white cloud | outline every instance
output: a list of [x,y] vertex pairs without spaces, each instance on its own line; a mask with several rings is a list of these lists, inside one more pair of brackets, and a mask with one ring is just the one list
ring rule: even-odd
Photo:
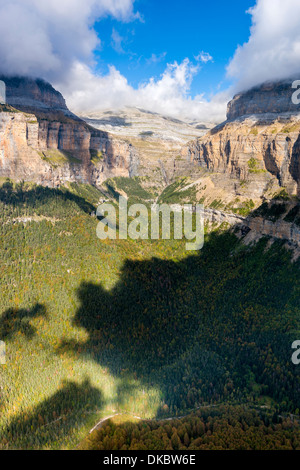
[[149,65],[154,64],[156,64],[164,60],[167,54],[168,53],[164,52],[158,55],[153,53],[150,58],[146,59],[146,63]]
[[134,0],[14,0],[0,0],[0,16],[1,20],[0,37],[0,71],[9,74],[20,74],[38,76],[51,80],[62,78],[67,70],[77,61],[92,63],[94,50],[99,44],[99,40],[93,26],[94,22],[103,16],[110,15],[122,21],[128,21],[138,17],[134,12],[133,8]]
[[[102,76],[95,74],[94,52],[101,44],[94,27],[94,22],[109,14],[118,20],[125,22],[137,19],[142,20],[139,14],[134,11],[134,0],[0,0],[0,16],[1,20],[0,35],[0,73],[36,76],[50,81],[65,95],[68,104],[72,110],[82,110],[112,108],[119,108],[126,105],[136,106],[180,118],[204,120],[222,120],[225,116],[226,103],[223,95],[219,95],[208,102],[201,96],[191,99],[190,88],[193,78],[200,69],[200,62],[204,63],[212,59],[208,53],[200,52],[197,66],[187,59],[180,63],[169,64],[160,78],[156,79],[152,78],[134,89],[114,66],[110,66],[108,75]],[[112,38],[115,49],[121,53],[123,51],[122,38],[115,28]],[[165,53],[160,56],[153,54],[149,61],[156,62],[165,59]]]
[[252,15],[252,25],[248,42],[243,45],[238,47],[233,58],[228,67],[228,76],[236,80],[235,90],[243,90],[266,81],[288,78],[298,73],[300,79],[300,0],[257,0],[257,4],[248,12]]
[[195,55],[195,60],[198,62],[206,63],[212,61],[213,63],[213,58],[209,53],[202,51],[196,56]]
[[136,89],[129,85],[127,80],[115,67],[111,66],[106,76],[95,75],[87,65],[77,62],[70,71],[70,80],[58,85],[66,98],[69,106],[73,111],[89,111],[103,109],[119,109],[125,106],[134,106],[182,119],[190,119],[218,122],[224,120],[227,102],[229,97],[228,93],[221,93],[213,97],[211,101],[205,100],[201,94],[193,99],[189,96],[190,86],[198,68],[186,58],[181,64],[176,62],[168,65],[165,71],[159,79],[152,78],[147,82],[142,84]]
[[123,48],[123,44],[122,44],[124,39],[118,32],[114,27],[112,33],[111,39],[112,37],[112,46],[115,51],[119,54],[124,54],[125,52]]

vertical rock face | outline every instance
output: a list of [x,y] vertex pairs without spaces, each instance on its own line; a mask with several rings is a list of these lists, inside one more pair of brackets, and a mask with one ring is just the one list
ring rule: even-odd
[[62,95],[49,84],[41,80],[33,80],[21,78],[10,78],[0,77],[6,83],[7,97],[7,106],[0,106],[0,175],[16,179],[33,180],[44,185],[58,185],[68,181],[77,181],[100,185],[106,177],[117,176],[133,176],[137,174],[139,162],[138,156],[135,150],[130,144],[111,138],[108,133],[94,129],[69,111]]
[[230,177],[249,182],[256,194],[263,195],[272,178],[276,178],[279,185],[286,188],[290,194],[300,194],[300,106],[293,103],[292,97],[296,90],[292,87],[293,79],[282,82],[271,84],[266,84],[236,96],[228,105],[228,120],[211,131],[203,137],[191,143],[183,149],[183,155],[189,156],[196,161],[203,167],[214,172],[224,173]]
[[[27,127],[31,119],[36,118],[33,116],[26,116],[22,113],[12,112],[7,111],[5,112],[0,112],[0,175],[12,178],[37,181],[41,184],[47,176],[52,166],[46,165],[36,150],[33,149],[28,143]],[[33,136],[30,143],[33,143]]]

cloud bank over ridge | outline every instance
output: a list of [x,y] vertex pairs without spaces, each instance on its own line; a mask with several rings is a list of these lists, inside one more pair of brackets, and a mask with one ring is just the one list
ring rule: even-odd
[[235,81],[234,90],[239,91],[244,90],[267,81],[273,81],[295,76],[298,73],[300,78],[300,0],[257,0],[256,5],[248,11],[252,16],[252,23],[249,40],[243,45],[238,47],[233,58],[229,64],[227,70],[228,76]]
[[157,79],[152,78],[145,83],[140,84],[137,89],[132,87],[124,76],[112,65],[109,69],[109,73],[105,76],[96,76],[89,67],[77,62],[70,71],[70,81],[60,84],[60,88],[63,92],[71,109],[79,111],[95,111],[101,109],[118,109],[127,106],[138,107],[147,110],[183,119],[208,120],[216,122],[224,119],[226,106],[229,95],[225,93],[221,93],[213,97],[211,101],[205,100],[201,95],[191,98],[189,92],[192,80],[199,69],[187,58],[180,64],[176,62],[168,65],[162,76]]

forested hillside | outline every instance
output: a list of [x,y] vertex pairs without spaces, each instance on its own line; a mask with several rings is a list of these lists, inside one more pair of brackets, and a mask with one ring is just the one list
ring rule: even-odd
[[[0,448],[71,448],[76,446],[101,417],[120,412],[137,415],[146,419],[179,416],[189,413],[201,406],[228,404],[237,409],[227,408],[210,419],[203,410],[185,421],[186,431],[179,430],[182,422],[167,424],[179,432],[180,442],[174,437],[173,448],[227,447],[222,436],[232,415],[231,430],[238,433],[235,448],[240,448],[259,429],[262,444],[275,448],[298,447],[297,420],[282,425],[280,415],[300,414],[300,367],[292,364],[292,343],[300,337],[300,302],[299,261],[291,263],[292,252],[285,249],[279,241],[269,246],[267,238],[250,247],[244,246],[233,233],[219,230],[206,234],[205,247],[199,252],[186,252],[184,240],[156,241],[111,240],[101,241],[96,236],[97,218],[92,215],[102,194],[93,187],[75,184],[59,189],[44,188],[29,184],[15,184],[7,180],[0,189],[1,236],[0,241],[1,258],[0,339],[7,345],[7,365],[0,368],[1,411]],[[153,448],[166,448],[174,433],[153,421],[147,428],[151,441],[155,433],[162,433]],[[110,440],[117,433],[127,433],[126,425],[119,429],[104,427],[92,445],[101,448],[106,430]],[[136,445],[149,445],[143,429],[136,425],[133,429]],[[216,430],[214,439],[208,434],[212,425]],[[266,408],[269,414],[266,418],[258,413]],[[131,433],[126,447],[134,446]]]
[[300,433],[298,424],[295,420],[288,418],[281,419],[269,412],[264,412],[239,406],[235,407],[228,406],[212,407],[204,408],[181,419],[175,419],[171,421],[129,421],[125,422],[117,418],[112,419],[105,423],[101,429],[92,433],[80,444],[79,449],[86,450],[163,450],[183,451],[187,450],[191,451],[204,450],[300,450]]

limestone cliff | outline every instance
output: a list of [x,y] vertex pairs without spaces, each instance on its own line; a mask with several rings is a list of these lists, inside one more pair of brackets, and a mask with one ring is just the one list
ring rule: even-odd
[[292,87],[293,80],[273,84],[266,84],[236,96],[228,105],[228,120],[209,132],[203,137],[187,145],[182,152],[183,156],[197,162],[202,167],[212,172],[221,173],[229,178],[238,180],[248,185],[248,191],[253,193],[254,197],[263,196],[269,189],[271,185],[285,187],[290,194],[300,194],[300,105],[293,104],[292,96],[295,91]]
[[69,111],[61,94],[55,90],[49,83],[39,80],[0,77],[6,83],[7,105],[0,105],[0,176],[10,177],[17,180],[31,180],[46,185],[60,185],[67,181],[79,181],[99,185],[107,178],[115,176],[132,176],[137,174],[139,162],[138,156],[133,146],[126,142],[112,137],[107,133],[93,128]]

